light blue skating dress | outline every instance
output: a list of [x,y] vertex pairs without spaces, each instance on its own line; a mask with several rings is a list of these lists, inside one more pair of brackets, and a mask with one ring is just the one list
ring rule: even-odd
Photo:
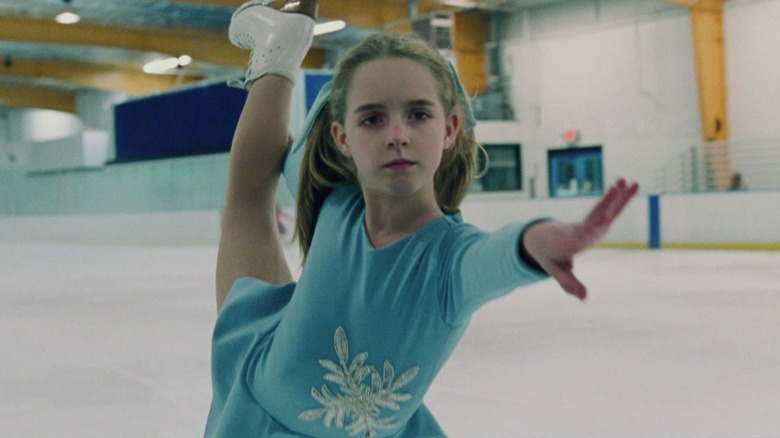
[[[212,358],[213,399],[205,436],[230,438],[255,437],[441,437],[446,436],[423,403],[423,396],[460,339],[473,312],[487,302],[526,284],[545,279],[547,275],[525,264],[519,256],[520,237],[525,225],[517,224],[489,234],[463,222],[459,213],[434,220],[412,235],[381,249],[372,248],[364,227],[365,204],[359,186],[334,189],[322,206],[305,268],[298,282],[278,287],[254,278],[237,279],[221,310],[214,330]],[[283,170],[289,187],[295,193],[305,134],[291,148]],[[330,91],[330,84],[323,89],[307,120],[307,132]]]

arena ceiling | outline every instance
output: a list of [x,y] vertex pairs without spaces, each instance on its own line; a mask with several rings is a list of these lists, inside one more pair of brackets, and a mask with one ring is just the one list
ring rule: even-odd
[[[164,91],[191,81],[240,74],[247,63],[247,53],[230,45],[226,33],[232,13],[244,0],[0,0],[0,106],[73,109],[73,94],[79,89],[96,89],[140,95]],[[347,30],[317,38],[308,61],[313,66],[321,64],[327,47],[348,45],[366,30],[380,29],[401,30],[410,23],[410,10],[419,17],[441,12],[471,9],[514,10],[557,2],[562,0],[320,0],[320,19],[340,19],[348,22]],[[151,59],[188,54],[195,60],[191,65],[175,70],[176,74],[152,75],[142,72],[143,65]],[[68,8],[82,16],[78,23],[70,25],[57,24],[53,18]]]

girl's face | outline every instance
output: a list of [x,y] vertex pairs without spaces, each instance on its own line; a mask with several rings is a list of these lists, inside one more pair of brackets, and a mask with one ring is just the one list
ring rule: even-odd
[[366,194],[394,197],[433,196],[433,177],[441,161],[443,150],[451,146],[455,138],[459,121],[456,115],[446,116],[439,98],[435,80],[427,66],[412,60],[403,58],[392,58],[368,62],[357,69],[352,79],[348,93],[344,125],[334,121],[331,134],[342,153],[353,158],[357,168],[358,178]]

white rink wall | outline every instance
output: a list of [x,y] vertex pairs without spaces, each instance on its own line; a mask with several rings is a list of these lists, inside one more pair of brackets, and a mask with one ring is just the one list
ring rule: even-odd
[[[659,195],[659,226],[656,232],[660,234],[662,247],[757,249],[780,249],[780,191],[765,191],[761,192],[726,192]],[[526,221],[541,217],[551,217],[566,221],[580,221],[597,202],[597,198],[553,199],[530,199],[516,195],[480,195],[468,197],[462,208],[465,219],[491,232],[513,221]],[[649,195],[638,195],[626,209],[602,242],[607,246],[630,247],[647,247],[650,237],[650,218]]]
[[[512,222],[525,222],[542,217],[547,217],[565,221],[578,221],[583,219],[597,202],[599,198],[594,197],[567,199],[531,199],[509,195],[480,194],[468,197],[462,207],[463,214],[466,221],[474,224],[487,231],[494,231]],[[631,202],[605,238],[604,242],[627,244],[634,246],[646,245],[648,241],[648,202],[646,196],[639,196]]]
[[[660,233],[663,246],[716,248],[725,247],[763,249],[780,249],[780,191],[762,192],[737,192],[660,195]],[[220,212],[214,209],[166,212],[31,216],[0,216],[0,241],[17,243],[32,242],[134,244],[172,243],[177,244],[216,244],[219,238]],[[599,198],[551,199],[529,199],[521,195],[476,194],[468,197],[462,207],[464,219],[487,231],[494,231],[509,223],[527,221],[540,217],[550,217],[566,221],[581,220],[595,204]],[[650,238],[649,199],[648,195],[638,195],[627,208],[602,243],[607,246],[630,247],[646,247]]]
[[723,193],[710,193],[663,195],[661,205],[662,226],[661,231],[662,239],[667,246],[684,246],[689,243],[704,243],[715,242],[725,244],[739,244],[746,243],[774,245],[774,249],[780,249],[780,192],[765,192]]

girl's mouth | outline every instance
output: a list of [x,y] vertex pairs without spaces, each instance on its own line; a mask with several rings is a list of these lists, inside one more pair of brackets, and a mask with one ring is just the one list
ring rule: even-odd
[[405,170],[413,166],[415,163],[411,161],[403,159],[396,159],[389,163],[384,166],[386,168],[395,171],[400,171]]

